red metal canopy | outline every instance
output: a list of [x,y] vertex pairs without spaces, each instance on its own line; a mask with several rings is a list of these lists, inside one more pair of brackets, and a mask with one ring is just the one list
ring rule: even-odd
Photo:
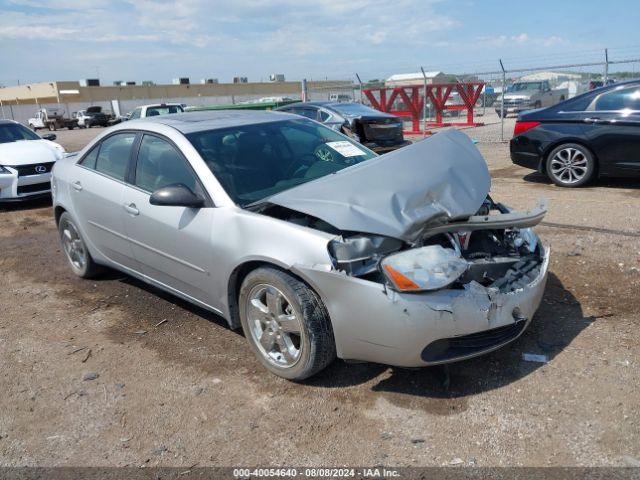
[[[421,85],[400,86],[396,87],[369,89],[364,89],[363,92],[375,109],[398,116],[412,118],[413,130],[404,132],[410,134],[418,134],[422,133],[421,127],[425,93],[435,109],[436,122],[427,122],[426,126],[436,127],[451,126],[474,126],[483,125],[483,123],[474,122],[474,107],[484,87],[484,82],[466,82],[464,83],[438,84],[429,84],[425,86]],[[443,115],[444,111],[457,111],[467,110],[467,122],[443,122]],[[453,90],[457,91],[463,103],[462,105],[450,105],[446,104]],[[394,110],[394,105],[399,98],[403,102],[404,108]]]

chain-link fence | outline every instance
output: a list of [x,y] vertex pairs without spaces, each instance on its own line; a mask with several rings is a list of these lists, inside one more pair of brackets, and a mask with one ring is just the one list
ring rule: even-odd
[[[640,77],[640,54],[630,47],[611,51],[569,55],[555,55],[499,60],[474,66],[460,64],[442,65],[443,71],[426,73],[438,73],[437,77],[427,79],[424,68],[419,66],[400,69],[396,72],[417,72],[409,84],[421,86],[423,74],[425,84],[479,82],[485,83],[473,110],[474,122],[482,126],[462,126],[477,141],[490,142],[506,141],[511,137],[517,115],[520,111],[552,105],[603,85]],[[388,87],[391,74],[372,76],[342,74],[318,81],[301,80],[299,92],[283,94],[277,83],[273,83],[273,91],[257,94],[195,96],[168,98],[118,99],[120,114],[125,114],[141,104],[173,102],[197,107],[201,106],[246,103],[269,99],[274,101],[293,100],[371,103],[365,94],[364,90]],[[26,123],[40,107],[66,111],[67,115],[91,105],[100,105],[108,113],[113,111],[113,101],[93,101],[80,103],[21,104],[9,102],[0,105],[0,116]],[[440,121],[444,124],[464,123],[466,112],[463,99],[454,87],[449,94]],[[427,97],[420,115],[420,120],[431,131],[439,127],[429,125],[436,122],[436,108]],[[396,96],[391,111],[407,111],[409,107],[401,96]],[[407,119],[407,130],[412,128],[411,121]],[[569,58],[575,61],[562,61]]]
[[[553,63],[554,57],[529,59],[525,63],[521,59],[510,64],[506,61],[497,61],[493,64],[500,68],[494,70],[470,69],[470,73],[446,74],[445,79],[437,81],[458,82],[480,81],[486,84],[474,107],[474,120],[483,126],[464,127],[466,132],[476,140],[486,142],[498,142],[507,141],[512,135],[518,113],[525,110],[550,106],[604,85],[640,78],[640,54],[624,58],[606,51],[597,53],[601,57],[601,61],[593,60],[595,51],[583,56],[577,55],[574,62],[560,62],[564,57],[560,57]],[[465,110],[459,109],[444,110],[443,124],[455,123],[457,117],[467,114]],[[424,109],[422,121],[428,123],[435,122],[435,108],[428,99]],[[463,106],[463,101],[454,89],[446,101],[446,106]],[[393,110],[404,110],[406,106],[399,97],[393,105]],[[358,82],[359,78],[355,77],[357,87],[362,85],[366,88],[369,82]],[[374,87],[385,87],[385,82],[377,81]],[[425,69],[413,67],[412,71],[420,72]],[[632,53],[627,49],[619,49],[623,53]],[[533,61],[540,62],[537,66],[530,66]],[[438,127],[428,127],[431,131]],[[461,71],[464,66],[457,66]],[[369,103],[365,96],[364,103]],[[545,59],[548,63],[542,63]]]

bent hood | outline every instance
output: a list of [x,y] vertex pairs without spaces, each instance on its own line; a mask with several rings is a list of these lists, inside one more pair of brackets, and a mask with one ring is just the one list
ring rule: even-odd
[[388,236],[411,242],[416,240],[427,224],[463,219],[475,214],[481,206],[489,191],[491,183],[487,165],[480,153],[468,136],[454,129],[450,129],[436,134],[429,138],[406,147],[279,193],[269,198],[269,202],[319,218],[339,229]]
[[0,165],[13,166],[27,165],[31,164],[53,162],[63,157],[64,149],[60,146],[47,140],[41,140],[24,140],[0,144]]

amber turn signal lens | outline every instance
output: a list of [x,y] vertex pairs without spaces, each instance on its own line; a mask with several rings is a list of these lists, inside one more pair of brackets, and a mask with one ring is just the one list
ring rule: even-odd
[[394,269],[388,265],[384,265],[383,269],[384,268],[391,279],[399,290],[419,290],[420,286],[413,281]]

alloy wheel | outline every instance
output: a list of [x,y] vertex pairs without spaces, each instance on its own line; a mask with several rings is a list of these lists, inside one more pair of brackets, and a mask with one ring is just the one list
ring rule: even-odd
[[74,268],[80,271],[84,270],[87,263],[87,251],[82,240],[75,227],[71,222],[66,221],[63,225],[61,233],[62,244],[68,259]]
[[587,175],[588,169],[588,162],[584,152],[572,147],[567,147],[555,153],[550,162],[550,172],[559,182],[567,184],[573,184],[579,182]]
[[285,294],[274,286],[266,284],[259,284],[252,288],[247,298],[246,311],[250,333],[261,354],[273,365],[283,368],[293,367],[301,357],[302,342],[304,333],[300,315]]

